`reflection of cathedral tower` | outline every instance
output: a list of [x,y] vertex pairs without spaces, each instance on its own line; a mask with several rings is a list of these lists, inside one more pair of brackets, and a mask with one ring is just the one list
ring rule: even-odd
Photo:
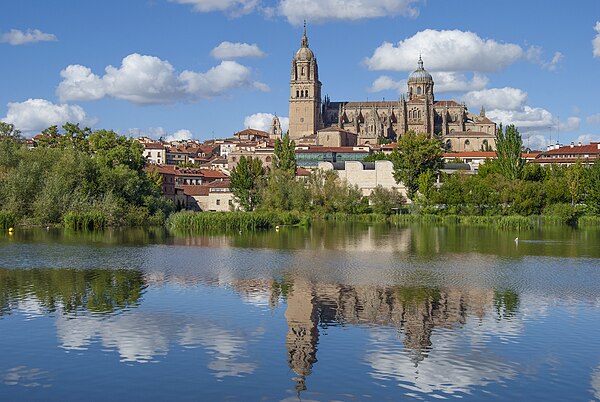
[[315,134],[317,130],[321,128],[321,83],[318,76],[318,68],[317,61],[311,49],[309,48],[305,24],[301,45],[292,61],[292,66],[290,86],[290,92],[289,131],[291,139],[297,139],[309,135]]
[[312,366],[316,361],[316,347],[318,340],[318,331],[317,324],[318,322],[317,311],[314,299],[313,290],[311,284],[303,280],[299,279],[294,282],[292,291],[288,294],[287,305],[285,316],[288,323],[288,330],[286,342],[288,354],[288,361],[289,367],[298,375],[296,389],[299,391],[306,389],[305,382],[305,378],[311,374]]

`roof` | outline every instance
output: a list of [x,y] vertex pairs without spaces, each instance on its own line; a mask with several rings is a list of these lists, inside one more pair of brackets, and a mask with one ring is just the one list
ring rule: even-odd
[[358,147],[327,147],[315,146],[311,146],[306,149],[296,149],[295,153],[313,153],[320,152],[353,153],[368,153],[371,152],[367,149],[355,149]]
[[295,174],[296,176],[305,177],[310,176],[311,172],[306,169],[301,167],[297,167],[296,170]]
[[354,135],[359,135],[356,133],[351,131],[335,126],[329,126],[329,127],[319,130],[318,133],[325,132],[339,132],[346,133]]
[[539,154],[539,158],[543,158],[552,156],[565,155],[596,155],[600,154],[600,142],[591,142],[590,144],[580,145],[576,145],[562,146],[557,149],[553,149],[543,152]]
[[224,188],[228,189],[230,186],[230,181],[221,181],[223,182],[218,182],[199,185],[177,185],[175,188],[183,190],[184,194],[190,196],[208,196],[211,189],[216,188]]
[[449,100],[445,100],[447,101],[442,100],[440,101],[436,101],[434,102],[434,106],[451,106],[449,107],[456,106],[463,106],[463,105],[456,102],[457,101]]
[[152,165],[147,167],[147,169],[152,171],[156,171],[161,174],[170,174],[182,176],[190,176],[207,178],[218,179],[227,179],[230,177],[223,172],[216,170],[203,168],[180,168],[176,166],[170,165]]
[[[496,152],[472,151],[470,152],[466,152],[444,153],[443,156],[445,158],[492,158],[492,159],[497,157]],[[522,158],[527,159],[534,159],[539,154],[535,153],[522,153]]]
[[479,131],[454,131],[456,132],[451,132],[443,136],[444,138],[451,137],[482,137],[495,138],[495,134],[492,134]]
[[160,143],[142,143],[143,147],[146,149],[165,149],[166,147],[164,144]]
[[263,137],[268,137],[269,133],[259,130],[248,128],[234,134],[234,136],[249,135],[251,135]]

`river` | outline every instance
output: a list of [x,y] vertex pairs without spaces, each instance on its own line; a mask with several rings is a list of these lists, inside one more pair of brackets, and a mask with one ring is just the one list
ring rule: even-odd
[[224,235],[173,235],[162,229],[126,229],[92,233],[20,228],[12,235],[0,232],[0,400],[207,400],[326,401],[480,399],[563,401],[600,399],[600,230],[553,227],[521,232],[460,226],[377,226],[338,224]]

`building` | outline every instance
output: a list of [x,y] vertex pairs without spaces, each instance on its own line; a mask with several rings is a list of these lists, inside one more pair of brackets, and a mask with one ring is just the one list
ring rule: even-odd
[[592,142],[589,144],[584,145],[580,142],[576,145],[573,143],[567,146],[562,146],[558,144],[549,147],[547,151],[541,153],[535,158],[534,162],[542,165],[559,164],[570,165],[579,162],[586,164],[590,164],[600,159],[600,142]]
[[307,168],[314,168],[318,167],[320,162],[330,162],[332,163],[350,161],[361,161],[370,154],[371,150],[368,146],[356,147],[333,147],[311,146],[300,146],[295,149],[297,166]]
[[176,187],[176,194],[175,201],[178,208],[197,211],[212,212],[224,212],[229,211],[237,206],[233,194],[230,189],[230,181],[216,181],[210,183],[199,185],[181,185]]
[[140,141],[144,148],[143,155],[149,163],[154,164],[162,164],[166,163],[166,159],[167,147],[163,144],[159,142]]
[[393,176],[393,162],[386,160],[379,160],[381,161],[369,162],[351,161],[330,163],[332,162],[320,162],[318,165],[319,169],[335,171],[339,178],[344,181],[353,186],[357,186],[362,192],[364,196],[370,196],[374,189],[379,186],[389,189],[398,191],[407,200],[406,188],[402,183],[397,184]]
[[[417,69],[408,77],[407,94],[396,101],[368,102],[332,102],[327,96],[322,102],[317,60],[309,45],[305,27],[300,48],[292,59],[289,107],[290,137],[298,143],[314,143],[322,146],[323,137],[317,134],[323,130],[328,131],[331,138],[339,129],[339,143],[345,145],[375,145],[384,140],[395,140],[410,130],[441,138],[447,148],[463,151],[491,150],[495,148],[496,124],[486,117],[483,107],[478,115],[468,112],[466,105],[450,100],[436,100],[434,93],[434,82],[430,73],[425,70],[423,60],[419,57]],[[356,144],[349,144],[347,132],[356,134]]]

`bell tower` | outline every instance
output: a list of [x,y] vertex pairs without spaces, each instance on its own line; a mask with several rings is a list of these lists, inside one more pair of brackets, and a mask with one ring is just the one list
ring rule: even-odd
[[322,127],[321,110],[321,83],[318,76],[318,68],[317,61],[312,51],[309,47],[306,31],[306,21],[304,27],[304,33],[301,42],[301,46],[292,60],[292,66],[290,86],[289,134],[291,139],[297,139],[305,136],[314,134]]

